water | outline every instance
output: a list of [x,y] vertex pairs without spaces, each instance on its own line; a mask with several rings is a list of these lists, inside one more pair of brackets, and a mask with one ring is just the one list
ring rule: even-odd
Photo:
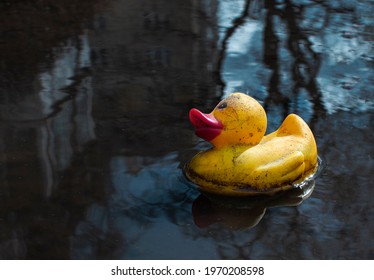
[[[372,1],[247,1],[240,0],[172,1],[131,0],[58,1],[43,0],[33,4],[28,1],[12,1],[0,3],[0,210],[0,258],[6,259],[374,259],[373,148],[373,19],[374,5]],[[296,112],[308,122],[315,135],[320,156],[327,166],[308,188],[278,197],[241,202],[223,201],[204,196],[183,178],[182,166],[198,151],[209,146],[196,137],[188,120],[188,111],[192,106],[208,113],[217,102],[232,91],[242,91],[258,99],[266,108],[269,121],[268,132],[274,131],[288,113]]]

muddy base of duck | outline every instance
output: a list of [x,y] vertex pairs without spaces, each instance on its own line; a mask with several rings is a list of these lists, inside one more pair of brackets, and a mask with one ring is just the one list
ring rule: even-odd
[[260,189],[246,184],[231,184],[212,181],[208,181],[201,177],[186,165],[184,169],[184,174],[187,179],[197,187],[201,192],[206,193],[222,196],[240,197],[247,196],[269,196],[277,194],[284,191],[297,188],[301,188],[309,182],[315,179],[320,172],[320,159],[318,159],[318,163],[313,169],[309,171],[300,178],[292,182],[290,182],[277,186],[273,186],[269,188]]

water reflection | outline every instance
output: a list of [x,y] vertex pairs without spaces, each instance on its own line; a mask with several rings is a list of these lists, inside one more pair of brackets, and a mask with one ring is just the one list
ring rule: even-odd
[[[271,1],[245,0],[167,1],[134,0],[58,1],[41,0],[32,5],[27,1],[0,2],[0,134],[0,251],[1,259],[121,259],[292,258],[373,258],[371,239],[373,228],[370,218],[374,210],[370,199],[373,164],[373,148],[370,129],[373,123],[372,78],[372,5],[366,0],[353,5],[348,1]],[[309,122],[317,138],[319,152],[328,166],[319,179],[311,196],[297,207],[281,207],[283,199],[262,202],[252,209],[229,209],[203,196],[181,178],[181,167],[198,150],[204,149],[206,144],[195,137],[188,121],[187,113],[190,107],[211,108],[225,95],[237,90],[246,92],[260,100],[267,107],[270,131],[278,126],[288,112],[297,112]],[[295,195],[292,205],[297,204],[301,198]],[[266,209],[267,215],[255,226]]]
[[315,181],[311,180],[301,188],[297,188],[272,196],[267,196],[240,198],[227,198],[204,194],[200,195],[194,202],[192,206],[192,213],[194,217],[195,224],[200,228],[204,228],[216,223],[220,223],[231,229],[239,229],[243,230],[252,228],[258,224],[265,214],[267,208],[287,206],[296,206],[300,204],[312,194],[315,185]]
[[[238,12],[230,26],[230,19],[223,17],[224,24],[229,26],[225,32],[221,50],[222,58],[221,63],[223,83],[227,86],[224,91],[226,95],[234,91],[244,91],[264,101],[264,106],[271,116],[270,121],[275,120],[280,123],[280,116],[284,118],[289,112],[296,112],[309,122],[326,112],[330,114],[340,109],[347,110],[373,110],[373,104],[368,97],[372,90],[359,89],[361,85],[368,85],[372,87],[371,79],[366,75],[370,73],[372,56],[368,39],[367,26],[371,25],[366,5],[360,3],[357,7],[353,7],[347,2],[337,8],[335,1],[324,2],[314,1],[297,5],[290,1],[266,1],[262,9],[257,9],[261,5],[262,1],[238,1],[242,6],[242,13]],[[222,1],[222,10],[227,10],[233,3],[226,1]],[[349,72],[357,73],[357,68],[363,74],[360,79]],[[263,40],[263,46],[253,43]],[[342,19],[349,23],[340,24]],[[270,123],[271,127],[276,127],[275,123]],[[351,25],[357,19],[359,23]],[[362,77],[365,80],[360,83]],[[263,87],[268,84],[268,88]]]

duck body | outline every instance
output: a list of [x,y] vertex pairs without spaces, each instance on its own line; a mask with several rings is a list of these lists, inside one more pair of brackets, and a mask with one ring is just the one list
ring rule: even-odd
[[266,124],[266,115],[262,107],[256,100],[242,93],[235,93],[219,103],[212,113],[204,114],[194,108],[190,112],[190,118],[196,129],[196,134],[212,143],[213,147],[196,155],[186,164],[185,171],[187,178],[196,184],[204,191],[217,194],[238,196],[264,194],[271,194],[291,188],[295,184],[302,181],[316,171],[317,165],[317,149],[313,134],[307,124],[298,116],[294,114],[288,115],[278,130],[265,136]]

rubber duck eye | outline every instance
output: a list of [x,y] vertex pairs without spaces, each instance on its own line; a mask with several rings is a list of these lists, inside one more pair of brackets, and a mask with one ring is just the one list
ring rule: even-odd
[[227,102],[223,102],[218,105],[218,109],[223,109],[227,107]]

